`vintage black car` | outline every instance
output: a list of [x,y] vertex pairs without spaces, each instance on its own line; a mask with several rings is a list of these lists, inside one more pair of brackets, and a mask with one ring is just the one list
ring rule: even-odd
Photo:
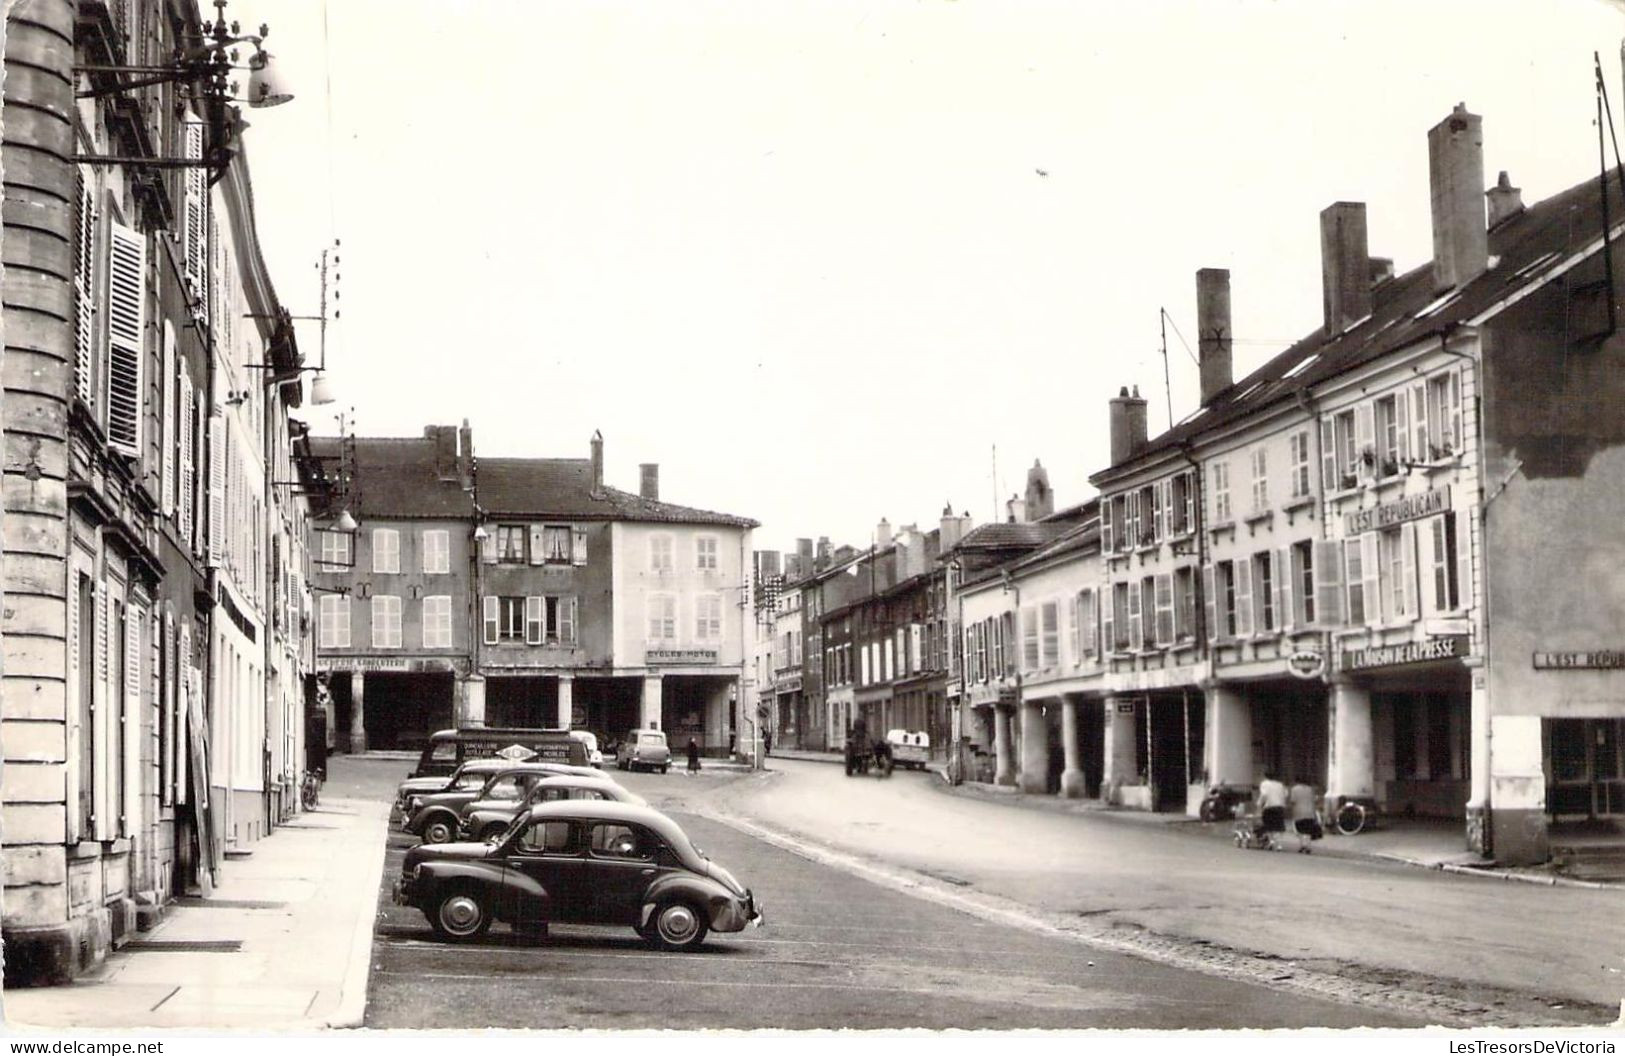
[[[486,774],[483,781],[462,781],[450,788],[437,792],[412,796],[413,809],[403,816],[403,831],[422,837],[425,843],[444,843],[456,838],[463,809],[472,802],[495,799],[508,799],[516,806],[524,800],[535,783],[548,776],[569,775],[606,779],[597,769],[550,762],[506,763],[497,769],[474,771]],[[461,773],[466,775],[476,764],[466,764]]]
[[701,854],[672,819],[647,807],[621,803],[569,800],[534,805],[495,842],[421,845],[408,850],[395,889],[394,902],[421,909],[438,935],[455,942],[480,937],[497,920],[524,934],[543,935],[551,923],[627,925],[657,948],[686,951],[699,947],[709,931],[731,932],[762,923],[762,913],[752,894],[730,874]]

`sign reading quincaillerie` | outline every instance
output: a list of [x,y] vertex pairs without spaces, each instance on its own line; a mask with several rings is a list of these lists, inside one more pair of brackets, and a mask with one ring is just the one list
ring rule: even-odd
[[1625,668],[1625,649],[1562,652],[1538,651],[1533,653],[1533,667],[1537,670],[1584,669],[1601,670],[1613,670]]
[[1467,656],[1469,645],[1468,635],[1453,635],[1432,638],[1426,641],[1342,651],[1342,669],[1352,671],[1441,660],[1458,659]]
[[1390,502],[1345,514],[1345,535],[1352,536],[1368,531],[1379,530],[1444,512],[1451,509],[1449,486],[1418,495],[1406,496]]
[[718,651],[713,649],[669,649],[665,650],[646,650],[644,659],[648,665],[716,664],[718,660]]

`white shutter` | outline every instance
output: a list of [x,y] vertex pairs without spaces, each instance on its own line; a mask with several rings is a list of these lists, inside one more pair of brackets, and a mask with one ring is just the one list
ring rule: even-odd
[[143,350],[145,295],[145,243],[141,234],[133,228],[115,222],[110,225],[108,281],[107,361],[108,377],[107,427],[109,442],[117,451],[137,459],[141,451]]
[[1433,458],[1429,445],[1437,442],[1430,434],[1426,396],[1426,382],[1418,382],[1410,387],[1409,391],[1411,404],[1410,417],[1413,438],[1411,450],[1416,461],[1429,461]]
[[79,830],[80,815],[79,792],[82,782],[89,779],[77,764],[81,758],[83,738],[91,736],[91,731],[81,728],[79,702],[82,691],[82,679],[91,677],[91,673],[80,670],[79,659],[80,650],[79,573],[70,566],[67,573],[66,608],[66,758],[69,764],[65,768],[66,838],[69,843],[75,842],[84,836]]
[[486,528],[486,535],[480,542],[480,559],[483,564],[495,564],[497,560],[497,531],[496,526]]
[[1467,509],[1452,514],[1456,517],[1456,558],[1458,565],[1458,607],[1464,611],[1474,606],[1474,592],[1472,558],[1472,532],[1473,518]]
[[1253,614],[1253,592],[1251,558],[1241,557],[1233,561],[1232,568],[1236,583],[1235,593],[1237,633],[1238,637],[1249,637],[1254,633]]
[[193,386],[183,363],[180,368],[178,413],[179,445],[179,463],[176,474],[178,487],[177,515],[181,539],[190,547],[193,537],[194,514],[195,472],[194,462],[195,456],[193,440],[195,416]]
[[[186,169],[183,236],[184,250],[184,273],[187,286],[187,296],[195,318],[208,319],[205,291],[205,262],[208,258],[206,243],[208,194],[207,187],[207,169],[197,166]],[[203,157],[204,125],[189,115],[184,124],[184,151],[187,158]]]
[[[1356,421],[1357,453],[1360,476],[1364,479],[1371,479],[1375,477],[1379,468],[1375,453],[1374,409],[1370,402],[1364,402],[1356,408]],[[1368,452],[1372,458],[1372,462],[1367,462]]]
[[1113,536],[1114,532],[1113,517],[1114,502],[1109,498],[1102,497],[1100,501],[1100,516],[1101,550],[1102,554],[1109,554],[1113,552]]
[[1329,494],[1340,490],[1339,481],[1339,468],[1337,464],[1334,429],[1334,421],[1330,418],[1322,418],[1320,425],[1320,440],[1322,468],[1322,484],[1323,492]]
[[529,547],[529,563],[534,566],[544,563],[546,556],[544,549],[544,526],[539,524],[532,524],[528,526]]
[[[1393,402],[1394,412],[1396,416],[1395,429],[1397,436],[1397,457],[1403,472],[1403,465],[1411,458],[1411,436],[1409,406],[1406,390],[1402,389],[1394,393]],[[1418,448],[1418,459],[1426,459],[1426,448]]]
[[160,688],[161,700],[159,721],[163,724],[164,738],[167,749],[161,762],[161,787],[160,800],[163,805],[169,805],[175,801],[177,740],[176,717],[176,699],[179,680],[177,673],[178,650],[177,633],[172,607],[166,602],[163,608],[159,633],[162,644],[164,681]]
[[1202,569],[1205,609],[1206,628],[1208,640],[1213,641],[1220,637],[1220,629],[1218,621],[1218,606],[1216,590],[1216,575],[1214,566],[1208,565]]
[[499,637],[499,601],[497,596],[487,595],[482,598],[482,611],[484,635],[484,643],[490,645],[496,644]]
[[94,195],[83,169],[79,167],[76,171],[77,210],[74,237],[74,262],[73,281],[75,300],[75,395],[88,406],[95,406],[93,362],[95,303],[94,288],[95,233],[96,229]]
[[1115,589],[1113,585],[1108,584],[1101,600],[1101,619],[1103,650],[1103,655],[1109,655],[1116,652],[1115,625]]
[[1143,621],[1141,610],[1141,596],[1144,590],[1138,581],[1129,582],[1127,613],[1129,624],[1129,646],[1132,651],[1140,651],[1144,646]]
[[579,566],[587,564],[588,557],[587,548],[587,530],[583,527],[572,527],[572,564]]
[[572,645],[576,644],[577,597],[573,595],[560,599],[560,638],[561,642]]
[[1295,624],[1293,605],[1295,586],[1292,568],[1292,551],[1290,547],[1281,547],[1272,555],[1275,596],[1275,626],[1277,630],[1290,630]]
[[542,643],[544,636],[545,611],[543,598],[539,596],[530,596],[525,599],[525,632],[527,644],[537,645]]
[[1166,573],[1155,576],[1154,595],[1156,605],[1155,624],[1157,645],[1171,645],[1174,640],[1174,616],[1173,579],[1172,574]]
[[1368,532],[1359,537],[1366,622],[1370,626],[1380,625],[1384,619],[1383,614],[1387,606],[1381,597],[1380,576],[1380,559],[1377,532]]
[[1401,526],[1398,539],[1401,550],[1401,560],[1403,580],[1404,615],[1407,619],[1414,620],[1419,616],[1418,592],[1416,522],[1408,522]]
[[174,327],[165,319],[162,337],[162,372],[159,385],[161,410],[160,495],[161,513],[168,518],[175,511],[175,458],[177,409],[175,392],[176,362],[176,347]]
[[124,707],[120,720],[123,726],[122,741],[124,756],[121,769],[123,784],[119,817],[120,835],[126,837],[133,835],[140,819],[140,751],[142,666],[141,629],[145,619],[144,609],[135,605],[126,607],[124,662]]
[[221,566],[225,544],[227,493],[227,430],[222,417],[210,417],[208,421],[209,493],[209,509],[207,531],[207,562],[209,567]]
[[177,698],[177,729],[176,752],[177,764],[175,774],[176,802],[183,804],[189,801],[189,752],[191,689],[193,680],[191,634],[190,620],[183,616],[179,621],[179,657],[177,667],[179,682]]
[[1343,566],[1342,543],[1337,540],[1315,542],[1313,564],[1316,598],[1316,623],[1323,626],[1335,626],[1344,622],[1341,572]]
[[110,601],[104,582],[98,580],[95,585],[94,647],[95,669],[92,691],[92,738],[93,748],[92,803],[93,839],[113,839],[108,823],[108,814],[105,749],[108,741],[107,712],[108,689]]

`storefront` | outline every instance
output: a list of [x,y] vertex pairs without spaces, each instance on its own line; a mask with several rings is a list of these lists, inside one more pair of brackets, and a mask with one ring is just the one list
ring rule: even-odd
[[1463,662],[1469,650],[1467,635],[1446,635],[1395,645],[1343,651],[1341,667],[1356,686],[1369,692],[1375,799],[1385,814],[1463,819],[1470,792],[1471,674]]

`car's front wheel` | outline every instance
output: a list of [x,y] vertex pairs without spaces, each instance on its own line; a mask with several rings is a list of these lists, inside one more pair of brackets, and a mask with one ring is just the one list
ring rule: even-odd
[[438,844],[450,842],[455,837],[455,827],[447,818],[435,818],[426,823],[423,830],[422,839],[425,844]]
[[704,913],[698,906],[686,900],[676,899],[657,905],[644,935],[654,945],[663,949],[686,953],[699,947],[708,933],[709,926]]
[[441,897],[430,918],[433,928],[441,937],[453,941],[468,941],[483,935],[489,928],[492,922],[491,914],[482,897],[472,889],[460,888],[449,891]]

